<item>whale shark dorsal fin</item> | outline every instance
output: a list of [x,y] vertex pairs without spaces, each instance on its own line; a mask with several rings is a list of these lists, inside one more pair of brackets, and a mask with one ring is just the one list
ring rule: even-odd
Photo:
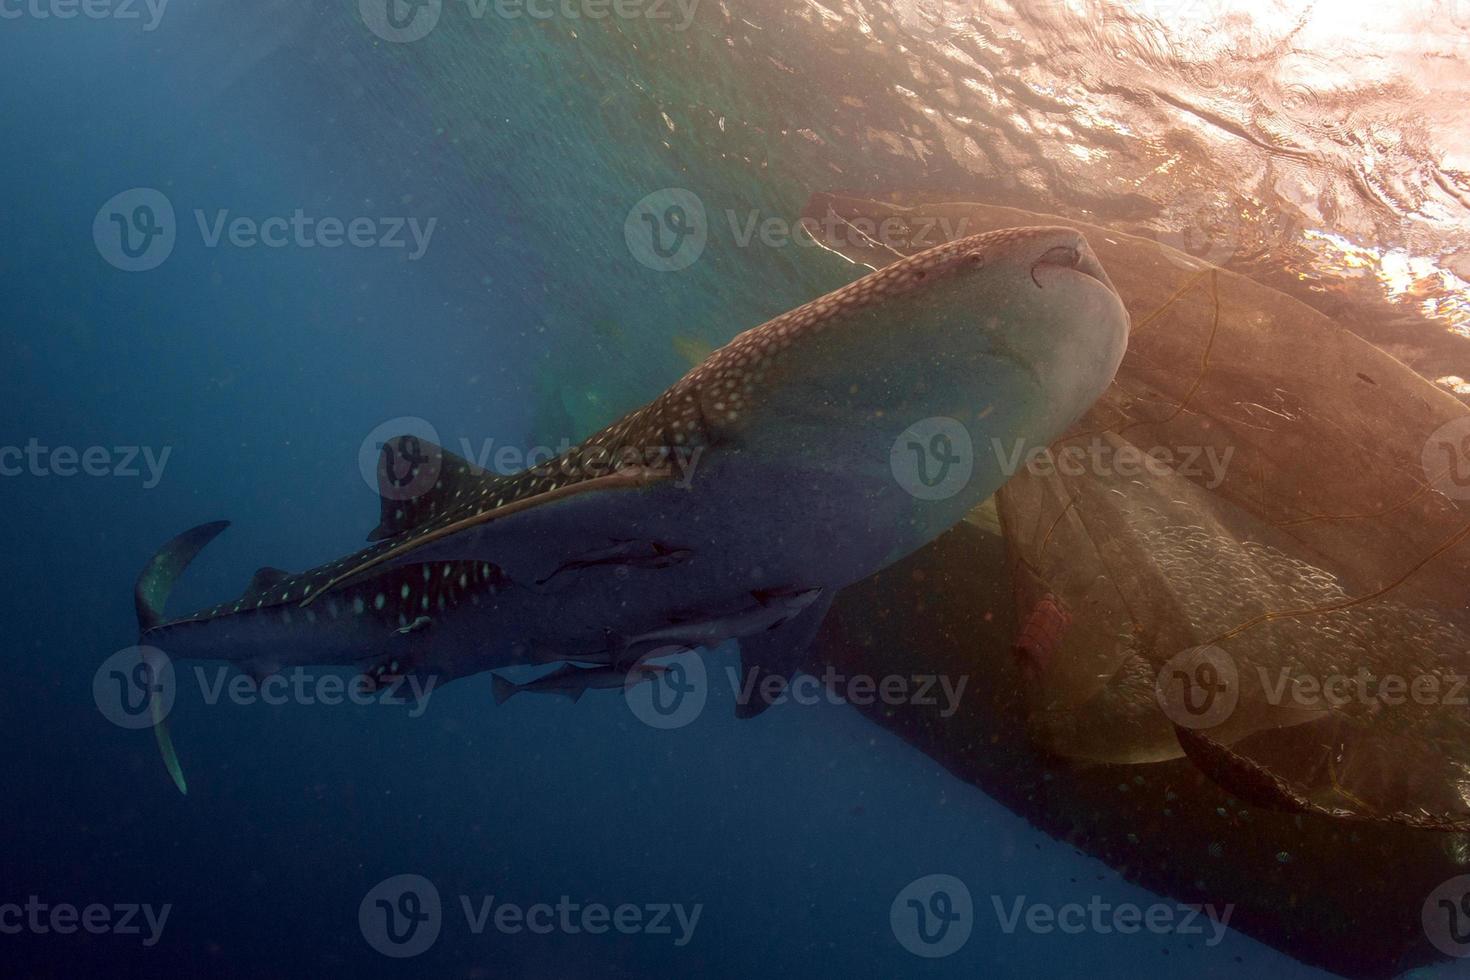
[[291,573],[281,569],[268,566],[260,568],[255,572],[246,588],[244,596],[252,596],[268,592],[283,581],[291,577]]
[[414,529],[447,512],[472,490],[478,492],[493,476],[467,460],[427,440],[410,433],[389,439],[380,448],[377,466],[378,491],[380,498],[380,523],[368,536],[369,541],[384,540]]

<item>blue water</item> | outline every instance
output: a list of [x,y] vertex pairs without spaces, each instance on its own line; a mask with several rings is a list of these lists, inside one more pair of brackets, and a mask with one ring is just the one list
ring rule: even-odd
[[[656,394],[683,370],[668,338],[689,335],[716,342],[805,297],[826,271],[798,269],[805,256],[719,257],[724,294],[711,298],[691,282],[629,284],[620,217],[645,192],[676,184],[739,198],[722,161],[691,143],[636,183],[587,171],[599,159],[614,173],[639,169],[667,133],[656,118],[630,117],[617,142],[599,135],[592,106],[628,76],[568,83],[554,46],[498,71],[495,88],[460,92],[489,129],[544,136],[552,145],[474,150],[439,133],[446,108],[417,64],[363,32],[348,9],[310,3],[233,11],[218,4],[170,7],[156,32],[113,21],[0,21],[0,187],[0,382],[7,396],[1,445],[128,447],[170,452],[160,478],[26,473],[4,478],[6,682],[0,693],[6,739],[0,901],[170,905],[162,935],[0,934],[0,973],[12,976],[369,976],[520,977],[683,976],[1135,976],[1141,968],[1194,977],[1316,974],[1234,932],[1215,948],[1192,936],[1005,934],[990,908],[991,894],[1057,904],[1096,894],[1109,903],[1159,901],[1041,834],[848,708],[788,706],[741,724],[718,699],[688,728],[659,732],[635,721],[617,694],[590,694],[578,704],[526,696],[496,709],[483,675],[438,692],[421,718],[385,706],[208,705],[193,681],[182,682],[172,724],[191,784],[187,799],[170,785],[148,732],[119,730],[98,712],[90,685],[100,662],[136,637],[130,583],[152,549],[185,527],[226,516],[234,525],[191,569],[173,600],[181,610],[235,595],[258,564],[301,569],[356,548],[378,517],[356,457],[365,434],[395,415],[428,418],[444,433],[519,445],[545,436],[536,378],[563,351],[575,389],[590,371],[573,327],[547,321],[592,300],[642,355],[609,364],[608,406]],[[420,262],[389,249],[205,248],[192,210],[264,217],[300,208],[316,214],[438,216],[434,242]],[[681,903],[702,908],[689,942],[674,935],[473,934],[458,907],[459,895],[509,902]],[[889,927],[889,904],[909,881],[935,872],[959,876],[977,900],[974,934],[958,954],[930,961],[907,953]],[[98,255],[91,224],[103,201],[134,186],[160,189],[179,212],[179,240],[166,262],[148,273],[122,273]],[[432,880],[447,906],[439,941],[413,960],[380,956],[359,931],[358,904],[379,880],[406,872]],[[586,251],[566,251],[567,228],[582,229]],[[565,101],[568,125],[546,111]]]

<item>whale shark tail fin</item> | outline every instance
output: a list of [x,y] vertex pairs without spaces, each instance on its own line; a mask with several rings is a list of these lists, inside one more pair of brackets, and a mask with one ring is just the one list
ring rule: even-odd
[[[179,577],[201,550],[229,525],[229,521],[216,521],[195,527],[177,536],[158,550],[145,566],[135,584],[135,602],[141,641],[149,631],[163,624],[165,603]],[[150,710],[154,735],[167,771],[181,794],[187,795],[187,783],[170,735],[161,697],[150,696]],[[150,671],[149,690],[153,691],[157,686],[161,664],[145,654],[143,660]]]

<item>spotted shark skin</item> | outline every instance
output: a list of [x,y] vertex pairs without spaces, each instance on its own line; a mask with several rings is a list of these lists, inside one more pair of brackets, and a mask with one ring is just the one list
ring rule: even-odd
[[[447,451],[399,436],[383,447],[381,519],[366,548],[296,575],[263,569],[242,596],[181,618],[165,619],[162,602],[184,565],[223,525],[187,532],[160,552],[138,582],[141,642],[177,657],[227,660],[259,678],[293,664],[354,665],[373,676],[414,672],[443,681],[502,666],[558,660],[618,665],[627,651],[620,638],[660,635],[676,646],[685,622],[691,648],[733,638],[762,669],[785,678],[829,606],[832,593],[928,543],[1004,482],[998,461],[982,460],[967,485],[950,499],[928,502],[902,490],[890,470],[889,449],[907,426],[930,416],[962,417],[979,446],[990,436],[1049,444],[1109,385],[1127,341],[1128,315],[1081,234],[1065,228],[1021,228],[958,239],[894,263],[733,338],[661,395],[548,463],[508,477],[486,473]],[[695,474],[686,484],[672,478],[680,466]]]

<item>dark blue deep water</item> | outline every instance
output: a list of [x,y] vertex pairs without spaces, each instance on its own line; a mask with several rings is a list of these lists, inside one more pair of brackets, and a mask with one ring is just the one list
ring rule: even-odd
[[[172,787],[148,732],[114,726],[94,703],[94,672],[137,637],[131,583],[152,550],[185,527],[225,517],[234,523],[185,576],[170,605],[181,611],[235,596],[258,565],[303,569],[354,549],[377,520],[377,503],[360,474],[358,449],[375,427],[402,416],[430,420],[446,444],[556,445],[659,393],[703,350],[852,276],[809,250],[744,248],[718,234],[689,275],[662,275],[629,258],[623,219],[641,197],[667,187],[689,188],[711,206],[793,218],[807,192],[846,182],[947,181],[878,152],[849,127],[824,130],[800,104],[840,98],[746,76],[720,37],[737,12],[709,10],[680,38],[641,23],[466,19],[464,4],[446,3],[434,35],[406,45],[375,37],[351,2],[230,4],[174,0],[158,20],[43,16],[17,3],[0,23],[0,391],[0,444],[30,453],[3,482],[4,729],[0,903],[105,906],[112,924],[129,904],[168,912],[155,936],[140,912],[138,934],[27,926],[0,934],[0,975],[24,977],[172,977],[1139,976],[1321,975],[1243,936],[1004,930],[991,903],[1158,903],[1109,868],[1049,838],[847,706],[786,706],[738,723],[720,690],[694,724],[664,732],[638,722],[617,693],[592,692],[578,703],[526,696],[496,707],[485,674],[436,692],[421,715],[399,705],[211,703],[191,673],[181,672],[171,725],[190,782],[187,798]],[[207,226],[220,219],[288,217],[316,217],[435,223],[426,250],[404,247],[210,244]],[[473,929],[462,909],[494,904],[679,905],[698,920],[665,933]],[[957,953],[933,960],[908,953],[890,926],[890,905],[909,883],[933,873],[959,877],[974,898],[971,938]],[[382,956],[359,928],[359,905],[377,884],[402,873],[430,880],[444,903],[438,940],[412,959]],[[113,196],[142,187],[173,207],[173,250],[149,271],[119,269],[94,237],[94,218]],[[806,145],[816,140],[836,163],[817,173]]]

